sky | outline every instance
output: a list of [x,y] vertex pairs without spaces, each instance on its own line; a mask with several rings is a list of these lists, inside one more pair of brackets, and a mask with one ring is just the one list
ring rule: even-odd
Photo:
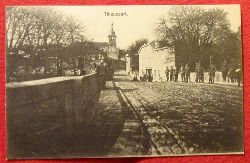
[[[132,43],[137,40],[142,38],[146,38],[150,41],[155,39],[154,30],[158,21],[158,19],[165,15],[172,6],[168,5],[128,5],[124,6],[58,6],[52,7],[60,12],[67,16],[67,15],[72,16],[78,20],[84,25],[86,29],[87,37],[94,41],[99,42],[107,42],[108,40],[107,36],[110,32],[112,22],[117,38],[117,46],[120,48],[125,49]],[[240,5],[199,5],[199,7],[210,8],[217,8],[224,9],[228,13],[227,17],[230,23],[230,27],[233,31],[237,31],[239,26],[241,25],[240,10]],[[105,12],[114,13],[122,13],[126,12],[126,16],[105,16]]]

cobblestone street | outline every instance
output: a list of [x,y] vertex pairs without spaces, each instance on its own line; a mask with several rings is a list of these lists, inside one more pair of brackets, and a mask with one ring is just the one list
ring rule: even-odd
[[159,83],[143,82],[133,82],[126,80],[126,77],[118,76],[120,77],[116,77],[116,82],[130,102],[142,125],[146,127],[149,137],[150,147],[147,154],[177,154],[200,153],[233,152],[242,150],[242,127],[242,87],[230,86],[216,84],[212,85],[206,84],[164,82]]
[[128,156],[147,155],[161,155],[196,154],[209,153],[238,152],[243,150],[241,145],[243,140],[242,139],[242,87],[214,84],[215,85],[174,82],[134,82],[126,76],[119,74],[114,77],[114,81],[108,81],[106,85],[106,89],[101,92],[100,98],[98,104],[98,117],[96,123],[92,126],[90,130],[82,130],[80,135],[83,140],[81,149],[72,147],[69,151],[81,155],[85,153],[92,156],[111,156],[124,155]]

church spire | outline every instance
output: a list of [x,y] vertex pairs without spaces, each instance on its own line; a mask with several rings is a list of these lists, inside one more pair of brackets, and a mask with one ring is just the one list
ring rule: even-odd
[[113,22],[111,25],[111,31],[109,35],[108,34],[109,42],[110,47],[111,46],[115,46],[116,48],[116,35],[113,28]]
[[110,35],[113,36],[115,36],[115,33],[113,27],[113,23],[112,21],[111,27],[111,31]]

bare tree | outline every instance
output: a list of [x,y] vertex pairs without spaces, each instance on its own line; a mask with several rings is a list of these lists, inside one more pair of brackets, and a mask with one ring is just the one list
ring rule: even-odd
[[[60,14],[50,7],[33,7],[22,6],[18,7],[10,7],[6,9],[7,13],[6,18],[6,39],[7,43],[6,47],[7,51],[7,58],[14,61],[13,62],[8,62],[9,67],[13,67],[10,69],[6,68],[9,75],[13,74],[18,64],[18,59],[12,60],[14,58],[26,58],[26,68],[32,68],[32,66],[43,66],[46,72],[50,63],[49,58],[57,57],[57,61],[58,75],[62,75],[62,65],[63,55],[70,55],[71,49],[66,52],[62,53],[63,49],[70,49],[66,47],[77,42],[83,42],[87,40],[85,36],[85,29],[78,21],[71,17],[65,19],[62,14]],[[18,57],[13,57],[14,55],[18,55]]]
[[73,17],[70,16],[66,18],[65,23],[65,38],[64,36],[65,43],[69,45],[74,43],[77,42],[82,42],[86,40],[85,36],[84,35],[85,29],[82,25],[82,24],[76,21]]
[[31,31],[35,28],[36,24],[34,23],[35,19],[34,15],[32,14],[32,10],[26,8],[20,7],[13,7],[7,9],[7,25],[6,29],[7,41],[7,51],[10,52],[11,50],[18,49],[24,44],[26,40],[29,35],[30,31]]
[[181,62],[184,64],[189,63],[193,64],[195,62],[204,58],[203,53],[208,49],[212,47],[217,41],[223,37],[223,35],[229,31],[229,24],[226,18],[227,13],[220,9],[206,9],[194,6],[177,6],[179,7],[174,7],[169,11],[167,16],[160,18],[159,23],[156,29],[156,33],[161,44],[161,46],[170,46],[175,48],[176,52],[180,54],[183,60],[179,62]]

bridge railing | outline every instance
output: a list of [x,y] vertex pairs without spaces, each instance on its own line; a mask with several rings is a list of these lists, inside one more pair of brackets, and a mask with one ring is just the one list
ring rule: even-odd
[[99,98],[100,92],[98,89],[96,74],[89,74],[91,75],[72,77],[59,77],[37,80],[15,83],[6,83],[6,105],[7,139],[7,152],[8,158],[19,157],[32,157],[32,153],[42,155],[44,151],[45,153],[49,152],[58,151],[62,148],[72,144],[80,130],[88,129],[85,126],[90,126],[97,115],[97,103]]

